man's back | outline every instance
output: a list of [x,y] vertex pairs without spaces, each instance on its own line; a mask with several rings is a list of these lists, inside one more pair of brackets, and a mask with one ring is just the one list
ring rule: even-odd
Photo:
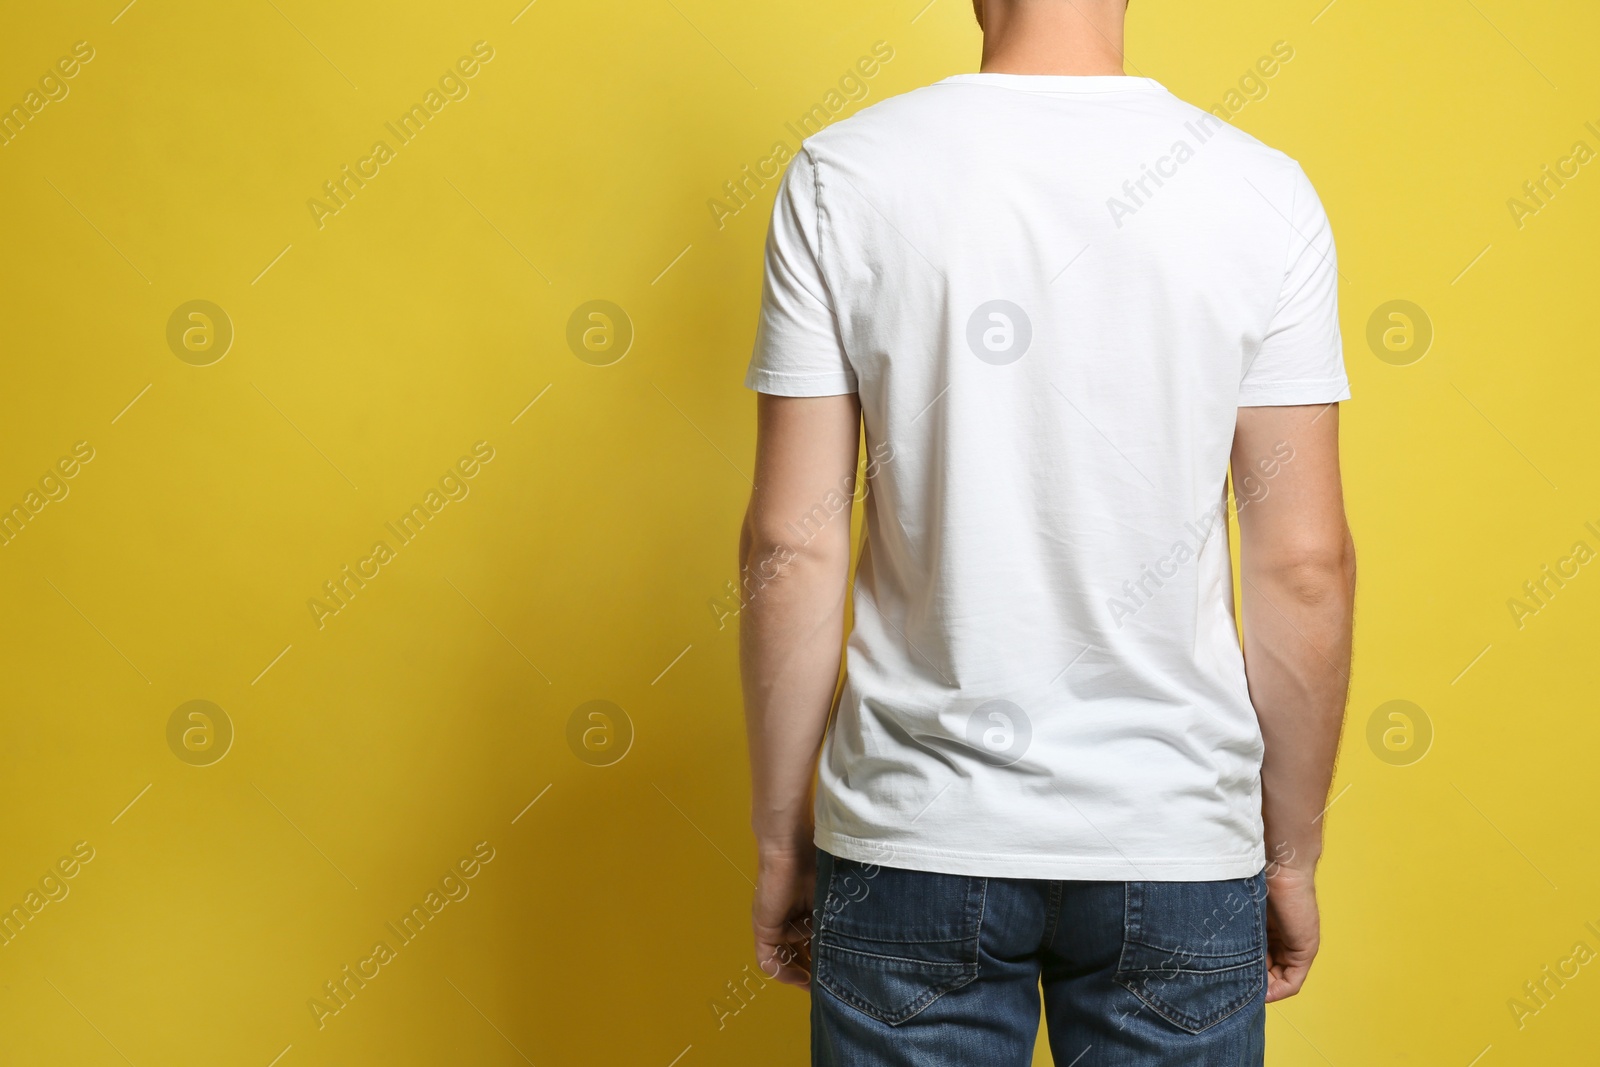
[[[1223,491],[1239,407],[1327,403],[1349,397],[1340,353],[1332,240],[1317,197],[1297,164],[1140,77],[979,74],[958,76],[880,104],[809,139],[784,179],[773,218],[761,330],[747,385],[780,396],[859,394],[873,473],[844,692],[820,766],[816,843],[836,856],[961,874],[1060,879],[1225,879],[1261,871],[1260,738],[1234,628]],[[1293,448],[1259,456],[1263,491]]]
[[[1235,1067],[1263,1063],[1265,1004],[1299,992],[1321,943],[1314,876],[1348,685],[1355,564],[1338,469],[1338,401],[1346,398],[1332,238],[1318,199],[1295,162],[1121,70],[1126,0],[973,0],[983,39],[982,69],[884,102],[807,140],[776,192],[757,345],[745,383],[758,392],[755,481],[742,529],[741,661],[758,863],[751,928],[765,973],[811,990],[813,1063],[819,1067],[1030,1063],[1042,1003],[1056,1062]],[[848,507],[863,426],[869,451],[866,536],[851,600]],[[1242,629],[1235,630],[1223,487],[1231,469],[1239,511]],[[838,689],[848,601],[855,609]]]

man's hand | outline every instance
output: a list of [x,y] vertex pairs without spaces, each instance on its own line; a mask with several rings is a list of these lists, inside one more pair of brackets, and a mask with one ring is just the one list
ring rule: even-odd
[[752,924],[759,965],[764,975],[801,988],[809,988],[811,963],[810,950],[815,871],[815,851],[810,848],[779,851],[761,851],[752,911]]
[[1294,996],[1302,988],[1320,943],[1320,926],[1313,874],[1309,871],[1278,865],[1269,871],[1267,905],[1268,986],[1266,999],[1268,1003]]

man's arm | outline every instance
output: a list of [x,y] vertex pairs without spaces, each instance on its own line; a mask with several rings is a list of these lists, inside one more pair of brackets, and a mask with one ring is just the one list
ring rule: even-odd
[[850,550],[850,507],[859,448],[859,400],[854,394],[820,397],[785,397],[759,394],[755,484],[741,533],[741,669],[752,775],[752,824],[758,846],[758,877],[752,916],[757,952],[764,974],[801,987],[809,982],[809,942],[814,870],[812,781],[839,673]]
[[[1322,851],[1322,816],[1327,804],[1348,692],[1355,578],[1354,547],[1345,517],[1339,469],[1336,405],[1240,408],[1232,457],[1240,532],[1244,651],[1249,691],[1265,744],[1261,774],[1265,839],[1268,851],[1269,1002],[1299,992],[1320,943],[1313,871]],[[1272,468],[1271,459],[1282,454],[1286,442],[1293,458]]]

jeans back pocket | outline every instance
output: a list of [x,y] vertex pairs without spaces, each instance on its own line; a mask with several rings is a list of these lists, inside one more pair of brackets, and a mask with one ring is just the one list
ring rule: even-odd
[[1264,993],[1266,978],[1265,937],[1265,877],[1259,874],[1250,878],[1201,882],[1131,882],[1126,885],[1124,944],[1114,979],[1160,1017],[1189,1033],[1198,1033],[1222,1021]]
[[914,871],[843,859],[819,850],[817,900],[812,947],[815,981],[843,1003],[893,1026],[914,1017],[940,996],[973,981],[978,975],[978,950],[986,883],[982,878]]

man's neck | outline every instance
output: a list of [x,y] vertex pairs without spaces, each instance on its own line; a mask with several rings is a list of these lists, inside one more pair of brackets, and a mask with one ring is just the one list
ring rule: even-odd
[[1079,3],[1045,4],[1026,3],[986,5],[981,73],[1056,75],[1123,75],[1123,28],[1125,8],[1122,3],[1088,1]]

